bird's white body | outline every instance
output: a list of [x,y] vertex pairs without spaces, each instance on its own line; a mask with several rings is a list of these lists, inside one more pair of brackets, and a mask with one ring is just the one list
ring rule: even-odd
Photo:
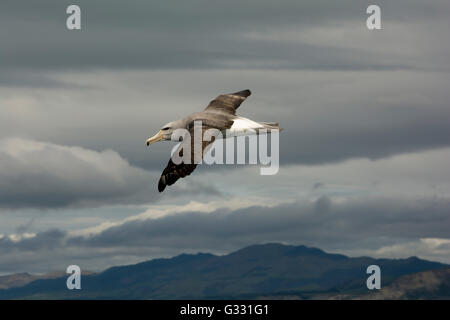
[[259,123],[250,119],[242,117],[237,117],[234,121],[233,126],[232,124],[231,128],[226,131],[227,135],[225,136],[229,137],[247,135],[257,134],[258,133],[258,129],[262,129],[265,128],[264,124]]

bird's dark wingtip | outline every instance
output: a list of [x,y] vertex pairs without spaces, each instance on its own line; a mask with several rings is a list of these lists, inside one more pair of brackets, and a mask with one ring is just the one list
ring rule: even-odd
[[248,89],[240,91],[232,94],[235,95],[247,98],[247,97],[251,95],[251,91]]
[[166,187],[165,178],[166,177],[162,176],[161,177],[158,183],[158,190],[160,193],[164,191],[165,187]]

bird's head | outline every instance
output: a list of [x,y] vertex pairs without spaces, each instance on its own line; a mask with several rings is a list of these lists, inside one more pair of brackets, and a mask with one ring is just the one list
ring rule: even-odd
[[148,146],[153,143],[163,140],[171,140],[171,137],[174,130],[179,128],[178,121],[173,121],[175,122],[170,122],[166,124],[161,128],[157,134],[150,138],[146,141],[147,146]]

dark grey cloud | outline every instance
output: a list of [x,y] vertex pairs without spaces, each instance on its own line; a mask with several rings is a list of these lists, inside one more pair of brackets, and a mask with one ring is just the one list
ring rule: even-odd
[[[202,109],[218,94],[250,86],[254,93],[239,110],[239,114],[256,120],[269,121],[278,121],[285,130],[280,135],[281,164],[311,164],[335,162],[357,157],[376,159],[402,153],[445,147],[450,145],[450,110],[448,103],[450,97],[447,87],[450,77],[446,73],[434,74],[407,71],[397,72],[354,73],[340,72],[308,72],[220,71],[199,72],[193,71],[179,71],[174,72],[107,74],[85,79],[84,86],[100,86],[91,90],[77,89],[69,90],[61,89],[44,92],[8,90],[4,92],[4,107],[0,111],[0,134],[4,136],[26,136],[63,145],[77,145],[98,151],[109,149],[115,150],[133,165],[159,172],[165,168],[172,143],[159,143],[146,148],[144,142],[165,123]],[[24,104],[29,113],[21,113]],[[206,170],[202,168],[195,174],[200,174]],[[114,79],[112,83],[107,82],[110,77]]]
[[[82,9],[82,31],[71,32],[65,29],[65,8],[73,2],[44,0],[32,6],[24,0],[1,2],[0,38],[3,44],[0,49],[1,59],[0,70],[63,70],[94,68],[202,69],[217,68],[347,70],[376,70],[424,67],[413,57],[409,57],[390,49],[383,36],[374,38],[373,46],[388,48],[385,52],[364,45],[349,47],[332,45],[324,41],[312,44],[304,39],[296,39],[295,34],[315,26],[326,26],[330,33],[344,23],[350,23],[351,29],[358,30],[354,40],[357,44],[363,37],[371,37],[365,27],[366,9],[369,3],[353,0],[337,1],[297,1],[285,0],[275,3],[268,1],[229,1],[225,2],[200,0],[192,1],[132,1],[125,7],[121,1],[77,1]],[[450,10],[444,1],[436,1],[426,6],[418,1],[399,1],[395,4],[382,0],[383,18],[388,26],[390,22],[407,23],[412,19],[417,23],[426,20],[446,19]],[[279,36],[267,37],[253,37],[255,33],[261,35],[274,33]],[[287,30],[291,31],[290,37],[279,37]]]
[[[35,6],[21,0],[2,2],[0,13],[0,54],[0,87],[4,88],[4,96],[25,97],[32,102],[33,116],[14,116],[19,102],[3,101],[4,107],[0,112],[0,136],[27,136],[64,145],[77,145],[99,151],[109,148],[117,151],[134,165],[152,170],[162,170],[168,157],[167,147],[153,146],[150,156],[141,141],[158,129],[162,124],[203,108],[217,94],[249,87],[255,93],[240,113],[257,119],[279,121],[285,129],[281,142],[281,163],[328,163],[358,157],[375,159],[401,153],[449,146],[449,107],[447,60],[450,46],[441,40],[448,26],[449,4],[444,0],[434,0],[426,4],[419,1],[380,1],[384,30],[372,32],[365,28],[367,2],[351,0],[339,1],[240,1],[214,2],[198,0],[192,2],[132,1],[125,7],[121,1],[80,1],[84,29],[72,32],[65,29],[65,9],[70,1],[42,1]],[[130,70],[147,70],[146,76],[138,76],[133,80],[123,74]],[[112,79],[123,79],[119,87],[109,86]],[[124,92],[135,87],[134,95]],[[38,87],[49,90],[31,90]]]
[[[211,213],[187,212],[153,219],[132,221],[108,228],[100,233],[84,237],[71,235],[62,231],[52,230],[39,233],[34,237],[12,241],[7,238],[0,239],[0,252],[4,256],[34,251],[37,256],[42,251],[46,256],[46,260],[51,259],[62,261],[59,253],[64,250],[73,254],[69,261],[76,261],[79,255],[81,261],[94,260],[97,254],[103,259],[129,256],[134,258],[141,255],[141,261],[145,257],[183,252],[209,251],[218,253],[225,252],[250,244],[272,241],[313,245],[333,251],[350,252],[356,248],[375,251],[381,247],[415,242],[419,243],[424,238],[450,239],[450,219],[448,215],[448,200],[430,199],[418,199],[414,200],[398,199],[359,200],[341,203],[326,197],[320,197],[315,203],[295,202],[269,208],[256,206],[239,209],[234,211],[219,209]],[[435,259],[446,260],[446,257],[436,254]],[[2,259],[0,266],[9,265],[7,261]],[[35,258],[38,265],[44,263]],[[52,254],[49,249],[56,251]]]
[[101,247],[118,246],[146,246],[169,247],[184,249],[208,246],[212,249],[227,249],[232,245],[236,247],[251,243],[258,243],[262,241],[284,241],[298,243],[310,243],[321,246],[340,248],[351,247],[360,240],[369,239],[388,239],[387,243],[400,239],[415,240],[428,237],[443,238],[450,238],[450,219],[447,215],[449,202],[430,199],[407,201],[396,199],[360,200],[344,204],[333,202],[329,197],[321,197],[311,205],[304,203],[295,203],[273,207],[251,207],[234,211],[218,210],[212,213],[202,213],[190,212],[143,221],[132,221],[119,226],[110,228],[97,235],[87,238],[72,238],[70,244]]
[[313,185],[313,189],[318,189],[324,186],[324,183],[320,182],[318,182]]
[[55,229],[44,231],[39,233],[35,236],[31,238],[23,238],[19,240],[14,241],[9,238],[0,238],[0,247],[3,252],[14,251],[12,250],[27,251],[41,251],[54,249],[59,248],[64,245],[65,235],[66,237],[66,232]]
[[9,88],[27,88],[31,89],[35,88],[48,89],[81,90],[87,90],[98,89],[98,86],[92,85],[86,86],[80,83],[75,83],[67,79],[63,79],[56,77],[51,72],[43,71],[36,72],[28,70],[11,69],[7,70],[3,70],[0,74],[0,87]]
[[20,234],[26,233],[33,225],[36,220],[36,217],[34,216],[25,223],[20,225],[16,228],[16,232]]
[[[281,164],[295,163],[314,164],[340,161],[350,158],[364,157],[372,159],[378,159],[397,154],[444,147],[450,145],[450,128],[447,124],[450,120],[450,109],[444,102],[436,101],[427,105],[412,102],[399,107],[382,105],[378,102],[368,101],[365,106],[358,110],[351,110],[347,107],[343,114],[338,106],[328,106],[329,113],[314,121],[315,128],[308,124],[306,119],[301,120],[285,119],[285,125],[286,130],[281,140]],[[342,117],[344,113],[350,117]]]

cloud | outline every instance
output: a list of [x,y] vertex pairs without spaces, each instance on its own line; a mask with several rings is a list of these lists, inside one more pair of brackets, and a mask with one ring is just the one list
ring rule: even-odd
[[115,151],[109,150],[99,152],[78,147],[71,147],[36,141],[16,138],[0,139],[0,207],[7,208],[24,208],[28,207],[51,208],[74,206],[89,207],[103,205],[150,202],[156,200],[156,191],[151,188],[152,181],[156,181],[157,176],[138,168],[133,167]]
[[45,231],[34,235],[30,235],[26,234],[21,236],[15,235],[11,235],[8,237],[4,237],[0,238],[0,246],[1,250],[7,252],[11,250],[30,251],[40,251],[52,249],[59,248],[63,245],[63,241],[65,237],[65,232],[57,229]]
[[262,121],[278,121],[285,130],[280,135],[280,164],[311,164],[335,162],[357,157],[377,159],[397,154],[450,146],[450,110],[447,102],[450,98],[446,85],[450,80],[447,73],[425,73],[410,71],[387,71],[379,73],[363,72],[313,72],[275,71],[268,73],[264,71],[191,71],[72,73],[55,75],[59,79],[94,88],[90,90],[80,89],[50,89],[42,90],[0,89],[0,136],[25,136],[62,145],[75,145],[99,151],[106,149],[116,150],[133,165],[150,170],[162,170],[169,159],[170,143],[160,143],[145,149],[145,139],[156,133],[163,124],[203,109],[216,95],[247,87],[253,89],[253,94],[239,110],[239,115]]
[[313,243],[330,247],[331,244],[343,248],[363,239],[369,238],[414,239],[425,237],[445,238],[450,236],[448,232],[443,229],[443,225],[450,226],[450,220],[447,214],[448,201],[427,200],[411,201],[386,199],[350,201],[346,203],[337,203],[323,196],[312,204],[304,203],[292,203],[269,208],[255,206],[232,211],[220,210],[210,213],[202,213],[192,212],[141,221],[133,221],[109,228],[98,234],[85,238],[74,238],[70,240],[72,244],[97,247],[124,246],[139,246],[171,247],[181,249],[209,247],[216,250],[220,248],[225,249],[263,241],[285,241],[299,243]]
[[442,40],[448,27],[449,7],[446,0],[434,0],[426,6],[419,0],[381,1],[383,30],[374,33],[365,27],[367,3],[352,0],[338,1],[246,1],[208,2],[197,0],[188,5],[183,1],[165,3],[150,1],[133,1],[126,9],[120,1],[81,1],[83,30],[73,33],[65,28],[65,9],[71,2],[40,1],[39,7],[31,9],[25,0],[2,2],[0,25],[1,46],[0,83],[0,136],[20,135],[64,145],[76,145],[99,151],[109,148],[117,151],[133,165],[152,170],[159,169],[169,153],[161,147],[153,146],[151,159],[141,141],[158,129],[162,124],[201,109],[216,95],[249,87],[255,93],[240,112],[258,119],[279,121],[286,130],[282,136],[282,164],[305,163],[312,164],[334,162],[356,157],[380,158],[400,153],[450,146],[449,120],[450,122],[447,61],[450,45]]
[[[98,68],[167,69],[206,69],[217,68],[248,69],[355,70],[378,70],[429,67],[436,67],[438,61],[443,62],[445,49],[427,53],[436,57],[437,61],[424,61],[419,52],[408,51],[415,40],[420,43],[413,48],[417,50],[427,44],[442,44],[434,32],[442,32],[446,29],[435,27],[447,18],[449,9],[444,0],[435,0],[432,5],[425,6],[419,1],[399,1],[395,4],[382,1],[384,30],[378,33],[369,33],[365,26],[367,4],[352,0],[338,1],[297,1],[283,0],[276,3],[269,1],[245,1],[209,2],[197,0],[187,4],[184,0],[165,3],[154,1],[133,1],[126,7],[119,1],[77,1],[82,10],[82,31],[68,32],[64,23],[66,18],[65,9],[71,2],[62,0],[56,4],[49,0],[41,0],[39,7],[31,9],[25,0],[2,2],[0,37],[4,43],[0,49],[3,70],[61,70]],[[348,42],[347,38],[351,38],[354,45],[348,46]],[[14,37],[10,36],[7,30],[14,30]]]
[[352,252],[354,254],[360,254],[371,255],[377,257],[395,258],[400,256],[404,257],[409,256],[419,256],[425,259],[432,260],[440,260],[449,263],[450,259],[446,258],[450,256],[450,238],[420,238],[420,239],[411,241],[383,246],[376,250],[366,251],[363,249],[357,249]]
[[[148,219],[129,221],[100,230],[96,233],[84,236],[71,235],[62,231],[54,230],[38,233],[34,236],[13,240],[4,237],[0,242],[0,251],[4,257],[14,254],[29,258],[42,252],[50,256],[49,249],[55,250],[54,257],[60,263],[64,262],[57,252],[63,251],[72,252],[71,261],[84,260],[88,269],[99,264],[98,252],[103,260],[107,256],[116,259],[120,257],[125,261],[127,256],[134,261],[141,261],[159,255],[166,256],[171,253],[204,251],[223,253],[251,244],[271,241],[312,245],[331,251],[352,254],[366,254],[393,257],[416,255],[423,256],[450,263],[447,256],[450,221],[448,214],[449,201],[428,199],[413,201],[401,199],[386,199],[349,201],[344,203],[323,197],[312,203],[296,202],[270,207],[253,206],[234,210],[218,209],[212,212],[187,212]],[[414,250],[412,243],[421,242],[420,250]],[[2,258],[0,269],[9,261]],[[409,248],[402,252],[401,248]]]
[[[309,245],[344,254],[396,257],[415,255],[448,263],[448,245],[450,221],[448,214],[450,184],[448,163],[449,149],[404,155],[376,161],[357,159],[337,164],[309,166],[289,166],[282,168],[277,176],[271,177],[269,184],[266,176],[253,176],[243,185],[234,183],[247,172],[257,173],[257,168],[240,169],[225,175],[221,172],[209,171],[202,176],[192,176],[190,182],[207,181],[221,193],[221,197],[201,195],[197,201],[186,202],[194,196],[176,193],[163,201],[119,217],[102,207],[101,212],[90,209],[86,215],[95,215],[98,219],[79,228],[73,227],[78,223],[73,217],[71,226],[62,218],[60,224],[56,223],[57,213],[38,219],[31,228],[16,231],[12,234],[5,233],[0,244],[0,271],[6,272],[13,267],[15,261],[25,267],[42,270],[49,267],[47,261],[52,260],[52,268],[62,268],[69,262],[80,261],[89,269],[101,269],[113,264],[126,264],[156,257],[173,255],[183,252],[207,251],[217,253],[224,253],[250,244],[270,241]],[[315,189],[318,180],[323,184]],[[75,217],[84,218],[79,212]],[[20,153],[11,149],[10,153]]]

